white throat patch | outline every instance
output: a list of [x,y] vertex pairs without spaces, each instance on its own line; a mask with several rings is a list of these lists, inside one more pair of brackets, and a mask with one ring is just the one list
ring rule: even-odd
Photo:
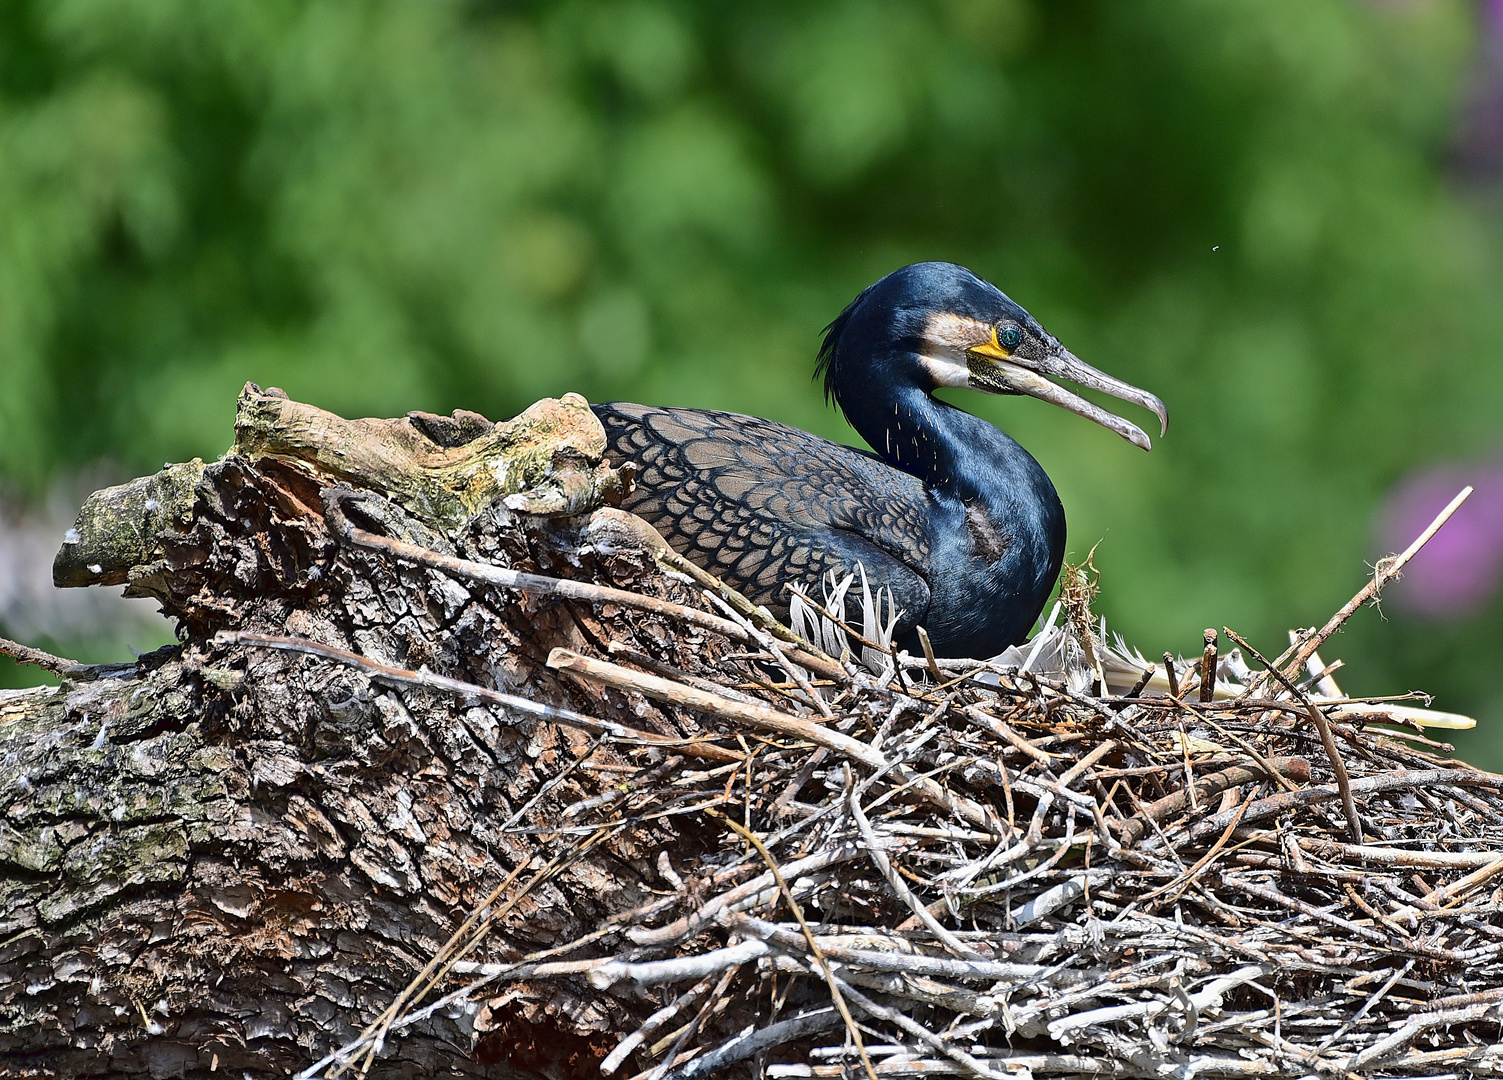
[[992,325],[968,317],[940,311],[930,316],[925,324],[921,364],[938,387],[967,387],[969,379],[967,349],[990,340]]

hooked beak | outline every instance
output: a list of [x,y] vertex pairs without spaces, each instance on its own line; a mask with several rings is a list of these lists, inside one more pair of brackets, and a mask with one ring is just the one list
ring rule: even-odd
[[1168,415],[1164,404],[1154,395],[1111,377],[1083,362],[1050,337],[1050,352],[1040,359],[1010,352],[1000,345],[993,328],[991,341],[967,349],[968,384],[973,388],[997,394],[1025,394],[1064,408],[1113,431],[1143,450],[1151,449],[1150,437],[1136,425],[1101,408],[1049,380],[1062,379],[1082,387],[1097,390],[1138,405],[1154,413],[1161,420],[1161,435],[1167,432]]

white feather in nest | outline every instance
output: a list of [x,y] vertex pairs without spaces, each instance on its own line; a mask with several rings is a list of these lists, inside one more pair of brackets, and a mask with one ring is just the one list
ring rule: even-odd
[[[1108,637],[1104,616],[1089,643],[1082,643],[1074,631],[1074,619],[1059,619],[1063,604],[1057,601],[1039,634],[1023,645],[1010,647],[988,661],[998,669],[1014,668],[1067,686],[1073,694],[1089,693],[1096,678],[1088,662],[1087,644],[1099,662],[1106,696],[1120,696],[1135,688],[1145,672],[1152,672],[1139,693],[1140,697],[1166,696],[1171,688],[1163,663],[1153,664],[1116,633]],[[1329,705],[1325,714],[1336,720],[1348,713],[1372,720],[1373,705],[1349,703],[1317,655],[1313,655],[1308,668],[1314,685],[1309,697],[1317,704]],[[1240,698],[1246,691],[1254,674],[1237,648],[1218,656],[1213,700]],[[1380,708],[1397,722],[1411,722],[1427,728],[1458,730],[1474,728],[1475,719],[1463,715],[1385,702]],[[1201,657],[1180,658],[1174,661],[1181,696],[1193,690],[1198,698]],[[992,670],[975,676],[976,681],[999,686],[1000,674]]]
[[839,579],[834,571],[829,571],[821,583],[824,596],[823,604],[816,606],[796,587],[791,589],[790,626],[796,634],[817,645],[830,656],[841,657],[852,653],[847,633],[841,624],[851,625],[846,613],[846,598],[860,574],[861,637],[879,647],[861,644],[859,655],[861,664],[884,681],[892,676],[895,666],[892,647],[892,634],[901,613],[896,607],[891,591],[883,586],[873,595],[863,564],[857,562],[857,571]]
[[[1012,646],[987,661],[997,668],[1015,668],[1067,686],[1072,693],[1087,694],[1098,675],[1089,662],[1092,654],[1100,667],[1099,675],[1109,696],[1120,696],[1132,689],[1150,668],[1154,672],[1140,694],[1147,696],[1164,696],[1170,688],[1162,666],[1153,664],[1116,633],[1108,637],[1105,618],[1101,617],[1089,643],[1090,653],[1075,632],[1072,619],[1058,620],[1064,604],[1056,602],[1039,633],[1023,645]],[[1252,673],[1236,648],[1218,658],[1215,697],[1228,699],[1241,693]],[[1175,667],[1181,683],[1199,684],[1189,677],[1199,664],[1198,656],[1192,661],[1178,660]],[[975,678],[995,686],[999,675],[989,672]]]
[[[1039,632],[1025,644],[1012,646],[986,661],[991,669],[971,675],[976,682],[999,686],[1002,672],[1012,669],[1065,685],[1074,694],[1089,694],[1099,677],[1105,696],[1122,696],[1134,688],[1146,672],[1152,672],[1139,694],[1146,697],[1168,695],[1171,686],[1162,663],[1151,662],[1116,633],[1108,635],[1104,616],[1084,643],[1074,628],[1078,625],[1090,627],[1089,619],[1061,618],[1065,604],[1057,600]],[[858,562],[856,571],[840,578],[831,570],[822,582],[823,604],[815,604],[797,588],[791,589],[790,624],[795,633],[816,644],[832,657],[853,656],[884,683],[895,674],[891,635],[900,615],[889,589],[871,590],[864,567]],[[1309,669],[1313,682],[1309,696],[1334,720],[1349,713],[1372,721],[1373,705],[1349,703],[1317,655],[1311,657]],[[1475,720],[1464,715],[1384,702],[1381,709],[1397,722],[1439,729],[1461,730],[1475,727]],[[1218,656],[1213,698],[1221,700],[1243,696],[1254,673],[1237,648]],[[880,648],[862,644],[857,653],[841,623],[850,626],[846,601],[860,577],[861,636]],[[1193,690],[1198,698],[1200,657],[1175,660],[1176,680],[1182,695]]]

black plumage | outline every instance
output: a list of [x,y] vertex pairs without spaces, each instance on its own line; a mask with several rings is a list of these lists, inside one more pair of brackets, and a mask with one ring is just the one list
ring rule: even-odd
[[609,403],[596,406],[613,459],[635,462],[638,473],[625,507],[649,520],[678,551],[778,614],[787,613],[790,582],[814,593],[826,570],[848,573],[861,563],[874,589],[888,587],[899,611],[898,641],[915,648],[914,627],[924,626],[940,655],[986,657],[1026,638],[1060,570],[1066,536],[1064,511],[1047,475],[1027,451],[995,426],[932,396],[936,387],[964,385],[994,393],[1025,393],[1054,402],[1104,424],[1146,449],[1149,440],[1140,430],[1048,381],[1051,374],[1137,402],[1165,418],[1158,399],[1099,373],[1075,358],[999,290],[957,265],[927,262],[896,271],[864,290],[827,329],[819,361],[827,392],[876,453],[866,453],[769,420],[716,411]]

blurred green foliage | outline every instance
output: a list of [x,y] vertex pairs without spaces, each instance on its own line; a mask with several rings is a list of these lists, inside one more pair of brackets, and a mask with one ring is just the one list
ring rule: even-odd
[[[1109,623],[1147,651],[1196,649],[1202,627],[1232,624],[1276,652],[1287,626],[1320,622],[1360,584],[1376,499],[1409,466],[1489,448],[1503,429],[1503,279],[1496,231],[1449,187],[1443,166],[1476,33],[1474,9],[1451,0],[1075,0],[848,0],[766,3],[200,0],[11,0],[0,16],[0,477],[36,492],[59,470],[111,456],[137,472],[227,446],[236,391],[248,378],[351,416],[471,407],[500,417],[558,392],[738,409],[852,439],[808,380],[819,329],[865,284],[906,261],[960,261],[1000,285],[1088,362],[1161,395],[1173,427],[1150,456],[1057,409],[967,395],[963,403],[1017,434],[1057,479],[1078,555],[1099,539]],[[1445,706],[1503,715],[1493,675],[1503,644],[1497,609],[1460,628],[1402,627],[1366,615],[1333,647],[1363,690],[1439,689]]]

